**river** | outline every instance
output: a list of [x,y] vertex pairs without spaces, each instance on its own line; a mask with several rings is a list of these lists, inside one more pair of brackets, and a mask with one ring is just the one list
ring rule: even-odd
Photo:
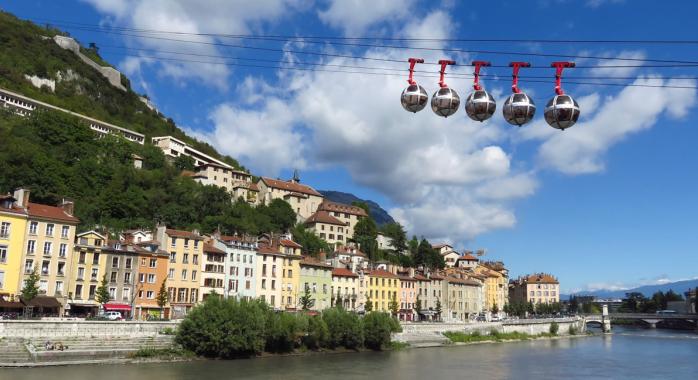
[[24,369],[0,369],[0,380],[27,380],[31,379],[70,380],[92,379],[111,380],[260,379],[373,379],[377,380],[402,379],[539,379],[698,379],[698,335],[694,333],[664,330],[636,330],[616,328],[613,335],[595,337],[435,348],[411,349],[394,352],[374,352],[339,354],[275,357],[247,360],[115,365],[93,365]]

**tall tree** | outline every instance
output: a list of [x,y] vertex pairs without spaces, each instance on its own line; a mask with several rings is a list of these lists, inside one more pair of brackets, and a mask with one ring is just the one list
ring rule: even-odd
[[310,230],[306,229],[304,225],[299,223],[291,230],[294,241],[303,246],[303,253],[310,256],[317,257],[320,251],[329,252],[330,248],[329,244],[323,239]]
[[96,290],[95,294],[97,302],[101,304],[102,306],[108,302],[109,302],[111,298],[109,292],[107,279],[105,274],[102,279],[99,286]]
[[367,299],[364,307],[364,311],[367,313],[373,311],[373,303],[370,298],[371,297],[367,297]]
[[157,303],[160,309],[160,316],[161,320],[163,318],[164,310],[165,307],[169,301],[169,295],[167,291],[166,282],[166,278],[162,283],[156,298]]
[[381,231],[383,234],[391,239],[391,246],[394,251],[401,254],[408,250],[406,232],[404,228],[401,224],[396,222],[391,222],[393,223],[388,223],[381,227]]
[[361,250],[368,255],[369,259],[370,260],[374,261],[378,259],[378,248],[376,240],[377,234],[377,227],[374,220],[369,215],[368,217],[364,217],[359,220],[354,228],[354,234],[352,240],[359,245]]
[[306,311],[311,309],[315,306],[315,301],[312,297],[310,290],[308,286],[306,286],[304,292],[304,293],[300,298],[300,302],[302,310]]
[[417,315],[417,320],[421,319],[420,318],[420,315],[422,311],[422,304],[421,297],[418,295],[416,299],[415,306],[414,308]]
[[392,298],[389,304],[389,308],[391,312],[391,314],[395,317],[397,317],[399,309],[399,305],[395,294],[393,294]]
[[24,285],[21,291],[22,297],[23,300],[28,302],[35,298],[39,292],[38,283],[40,278],[35,267],[34,270],[28,277],[25,281]]
[[437,316],[438,320],[441,320],[442,309],[442,305],[440,299],[441,298],[437,298],[435,309]]
[[289,231],[296,223],[296,215],[293,209],[288,203],[281,199],[274,199],[266,206],[261,206],[260,210],[270,218],[274,231],[284,232]]

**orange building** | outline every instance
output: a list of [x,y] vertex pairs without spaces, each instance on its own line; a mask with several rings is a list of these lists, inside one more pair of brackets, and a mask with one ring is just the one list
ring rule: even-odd
[[157,301],[157,297],[162,285],[167,280],[169,253],[159,249],[157,242],[144,242],[135,246],[138,257],[136,288],[136,296],[134,300],[134,317],[138,319],[145,319],[149,316],[160,317],[169,317],[169,303],[161,309]]

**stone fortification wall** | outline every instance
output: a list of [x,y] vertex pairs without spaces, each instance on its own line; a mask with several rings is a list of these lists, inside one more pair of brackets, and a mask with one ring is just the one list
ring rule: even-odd
[[105,337],[109,336],[136,337],[156,336],[162,331],[167,328],[173,329],[177,327],[178,322],[106,321],[56,321],[11,320],[7,321],[0,321],[0,337],[13,338],[58,337]]
[[123,91],[128,91],[121,83],[121,73],[117,70],[111,67],[105,66],[101,66],[80,52],[80,46],[77,41],[70,37],[55,35],[54,40],[61,48],[72,51],[74,53],[84,62],[92,67],[106,77],[112,86],[116,87]]

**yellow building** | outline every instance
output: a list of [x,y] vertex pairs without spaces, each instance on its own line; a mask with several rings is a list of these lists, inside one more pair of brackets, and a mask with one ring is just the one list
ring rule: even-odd
[[70,315],[79,316],[96,315],[99,310],[99,304],[96,299],[96,292],[101,283],[103,277],[106,273],[107,255],[101,251],[107,247],[107,237],[94,231],[87,231],[77,235],[77,243],[72,254],[72,263],[71,274],[69,284],[69,298],[68,302]]
[[269,204],[275,199],[281,199],[287,202],[295,212],[299,221],[303,221],[311,216],[317,209],[323,199],[322,195],[311,187],[300,183],[300,181],[297,177],[288,181],[278,180],[265,177],[261,177],[257,184],[259,192],[260,201]]
[[167,279],[167,285],[171,310],[170,317],[175,319],[184,317],[187,313],[199,300],[200,273],[200,262],[203,250],[203,237],[196,231],[192,232],[169,229],[161,225],[157,230],[155,240],[160,244],[160,249],[168,252],[170,256]]
[[498,311],[503,310],[504,305],[508,303],[508,280],[504,273],[489,268],[483,265],[478,265],[473,271],[480,276],[476,277],[484,282],[484,297],[485,301],[483,305],[486,311],[491,311],[495,310],[495,304]]
[[383,269],[376,269],[367,273],[368,281],[368,299],[372,304],[372,309],[378,311],[390,312],[390,304],[393,299],[398,303],[398,310],[400,301],[398,294],[401,285],[398,276]]
[[17,199],[10,195],[0,195],[0,297],[5,297],[6,300],[13,299],[20,291],[20,276],[22,268],[22,252],[24,245],[24,239],[28,217],[26,211],[17,205]]
[[299,307],[298,299],[301,295],[300,282],[300,260],[302,259],[301,252],[302,246],[290,240],[280,239],[279,244],[279,249],[284,255],[282,262],[282,287],[281,291],[282,301],[282,307],[286,309],[295,309]]

